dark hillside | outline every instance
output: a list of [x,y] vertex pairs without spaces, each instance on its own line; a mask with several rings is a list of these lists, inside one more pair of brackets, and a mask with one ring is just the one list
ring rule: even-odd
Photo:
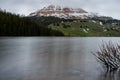
[[63,36],[63,33],[60,32],[55,30],[49,29],[47,27],[46,28],[44,24],[40,23],[38,24],[40,25],[36,24],[33,20],[32,22],[29,18],[25,18],[18,16],[20,15],[14,15],[16,14],[9,13],[5,11],[2,11],[1,9],[0,14],[0,36]]

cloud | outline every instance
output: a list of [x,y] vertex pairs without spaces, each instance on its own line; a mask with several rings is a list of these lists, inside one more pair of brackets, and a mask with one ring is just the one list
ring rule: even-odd
[[90,12],[96,12],[102,15],[111,16],[115,18],[116,18],[120,19],[119,12],[120,14],[120,10],[119,6],[120,8],[119,2],[120,4],[120,0],[0,0],[0,8],[5,9],[8,11],[15,13],[28,15],[28,14],[44,7],[45,6],[47,6],[51,4],[63,6],[66,6],[76,8],[82,8]]

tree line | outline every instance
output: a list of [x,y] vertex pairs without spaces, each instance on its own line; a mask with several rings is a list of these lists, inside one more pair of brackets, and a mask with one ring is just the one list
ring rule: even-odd
[[1,10],[0,11],[0,36],[63,36],[65,35],[61,32],[56,30],[52,30],[52,29],[45,27],[47,26],[42,23],[36,24],[38,23],[36,23],[30,19],[25,17],[21,17],[18,15],[7,12],[4,10],[5,11]]

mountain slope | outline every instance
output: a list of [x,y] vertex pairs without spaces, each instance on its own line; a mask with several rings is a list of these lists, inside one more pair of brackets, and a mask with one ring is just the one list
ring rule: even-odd
[[107,20],[107,21],[96,19],[76,19],[78,20],[68,21],[63,21],[59,23],[54,23],[49,25],[49,27],[53,29],[54,30],[58,30],[64,33],[65,36],[120,36],[120,21],[118,20]]
[[89,13],[83,9],[79,8],[74,8],[64,7],[51,5],[47,7],[45,7],[39,10],[29,14],[31,15],[29,16],[36,16],[34,15],[39,16],[52,16],[61,18],[72,19],[80,19],[80,18],[84,19],[89,17],[87,16],[91,14]]
[[24,17],[24,18],[17,15],[12,14],[7,12],[1,11],[0,12],[0,36],[63,36],[63,34],[61,32],[54,30],[49,29],[46,27],[41,23],[39,25],[37,24],[33,21],[32,21],[28,18]]

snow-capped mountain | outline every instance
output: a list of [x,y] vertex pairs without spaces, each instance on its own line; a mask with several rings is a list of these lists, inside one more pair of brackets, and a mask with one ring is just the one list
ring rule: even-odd
[[35,12],[31,13],[30,12],[30,16],[36,16],[34,15],[39,16],[53,16],[61,18],[70,19],[79,19],[82,18],[80,19],[85,19],[89,17],[92,17],[93,15],[93,14],[88,12],[83,9],[79,8],[74,8],[64,7],[58,6],[50,5],[47,7],[45,7]]

